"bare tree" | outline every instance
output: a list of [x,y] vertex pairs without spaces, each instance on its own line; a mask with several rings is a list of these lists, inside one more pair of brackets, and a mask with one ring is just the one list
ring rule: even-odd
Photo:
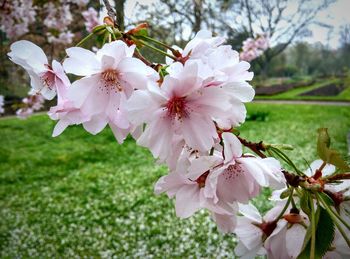
[[[269,37],[273,47],[267,50],[263,56],[257,61],[264,71],[271,59],[283,52],[295,39],[303,37],[309,33],[308,29],[310,25],[316,23],[322,26],[327,26],[324,24],[319,24],[315,19],[316,15],[330,5],[335,0],[324,0],[322,1],[308,0],[237,0],[233,1],[226,0],[226,7],[229,11],[224,15],[218,18],[223,25],[224,30],[236,32],[244,32],[251,37],[255,37],[260,34],[265,34]],[[227,23],[233,20],[228,17],[240,17],[240,23]]]
[[347,25],[342,26],[340,32],[340,43],[341,47],[348,46],[350,46],[350,24],[345,24]]

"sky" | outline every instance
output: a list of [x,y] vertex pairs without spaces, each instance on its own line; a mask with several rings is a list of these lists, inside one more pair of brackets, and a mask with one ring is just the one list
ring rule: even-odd
[[339,45],[339,34],[341,26],[346,24],[350,24],[350,0],[338,0],[332,4],[326,9],[319,13],[315,19],[317,21],[325,23],[334,26],[332,30],[327,29],[317,25],[310,26],[310,30],[312,31],[312,36],[303,39],[311,44],[312,43],[320,42],[324,44],[328,45],[332,48],[337,48]]
[[[302,40],[307,42],[311,44],[319,42],[330,47],[334,49],[339,46],[339,34],[341,26],[346,24],[350,24],[350,0],[337,0],[325,9],[317,14],[315,18],[315,22],[323,23],[328,25],[332,28],[326,28],[316,24],[312,24],[309,28],[312,33],[309,37],[304,37]],[[131,17],[133,13],[133,9],[138,1],[141,4],[151,4],[158,0],[127,0],[125,6],[125,13],[127,17]],[[292,4],[287,8],[286,13],[289,15],[293,13],[296,7]],[[316,2],[323,0],[312,0]],[[100,15],[104,18],[104,14]]]

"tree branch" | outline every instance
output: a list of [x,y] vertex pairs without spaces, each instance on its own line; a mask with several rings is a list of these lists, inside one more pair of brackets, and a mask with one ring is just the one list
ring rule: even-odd
[[109,16],[114,19],[116,17],[116,13],[113,9],[110,3],[109,4],[109,0],[103,0],[105,7],[106,7],[108,16]]
[[266,158],[267,156],[261,151],[266,151],[265,147],[264,146],[262,141],[258,142],[260,143],[255,143],[242,138],[238,136],[236,136],[244,146],[248,147],[250,149],[262,158]]

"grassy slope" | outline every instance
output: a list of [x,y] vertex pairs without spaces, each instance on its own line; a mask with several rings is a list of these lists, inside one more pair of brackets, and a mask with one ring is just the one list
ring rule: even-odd
[[264,99],[285,100],[319,100],[340,101],[350,101],[350,85],[348,85],[346,89],[336,96],[300,96],[299,94],[315,89],[334,82],[335,83],[339,81],[338,79],[327,79],[327,80],[315,83],[315,84],[308,86],[298,88],[282,93],[274,95],[268,96],[257,96],[254,98],[259,99]]
[[[212,257],[232,255],[234,241],[232,237],[220,235],[206,213],[202,212],[187,220],[181,220],[175,217],[172,201],[165,196],[153,196],[153,183],[167,171],[164,167],[156,165],[149,152],[135,145],[134,141],[128,140],[122,147],[116,144],[109,129],[94,137],[86,133],[79,127],[71,127],[59,138],[51,139],[50,134],[55,123],[42,116],[36,116],[28,120],[22,121],[13,118],[0,120],[0,247],[0,257],[42,257],[102,256],[135,257],[153,254],[159,257],[181,257],[185,256]],[[303,149],[290,152],[300,166],[303,162],[302,156],[311,161],[315,157],[315,131],[319,126],[330,127],[330,133],[334,138],[333,145],[346,154],[346,134],[350,127],[350,109],[345,107],[274,105],[253,104],[248,106],[250,114],[261,112],[267,113],[266,121],[249,121],[241,128],[242,136],[255,140],[264,139],[269,142],[287,142]],[[255,201],[264,211],[269,205],[264,196]]]

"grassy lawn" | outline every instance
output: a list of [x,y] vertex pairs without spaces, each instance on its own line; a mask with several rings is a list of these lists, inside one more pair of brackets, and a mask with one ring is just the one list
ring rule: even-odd
[[319,88],[331,83],[335,83],[339,82],[339,79],[326,79],[324,80],[316,83],[309,86],[301,87],[293,89],[289,91],[273,95],[267,96],[269,95],[263,96],[256,96],[255,99],[261,99],[284,100],[315,100],[336,101],[350,101],[350,85],[346,85],[346,88],[339,94],[335,96],[300,96],[301,93],[307,92],[311,90]]
[[[156,197],[153,193],[153,184],[162,175],[166,173],[166,168],[155,164],[153,159],[148,151],[135,145],[134,140],[128,139],[122,147],[117,144],[110,130],[106,130],[97,136],[91,136],[80,127],[70,127],[62,136],[52,139],[50,135],[54,125],[45,115],[39,115],[24,121],[13,118],[0,119],[0,257],[37,257],[44,258],[61,257],[65,258],[80,257],[150,257],[232,257],[235,239],[231,236],[219,234],[207,213],[203,211],[188,220],[181,220],[175,217],[173,203],[165,195]],[[350,109],[346,107],[338,107],[250,104],[247,112],[258,120],[249,120],[241,128],[241,135],[252,140],[265,140],[271,143],[288,143],[301,148],[290,152],[298,165],[303,166],[303,158],[312,161],[316,156],[315,144],[317,127],[328,127],[333,140],[332,145],[346,155],[347,151],[346,135],[350,128]],[[263,211],[270,206],[264,195],[254,201]]]

